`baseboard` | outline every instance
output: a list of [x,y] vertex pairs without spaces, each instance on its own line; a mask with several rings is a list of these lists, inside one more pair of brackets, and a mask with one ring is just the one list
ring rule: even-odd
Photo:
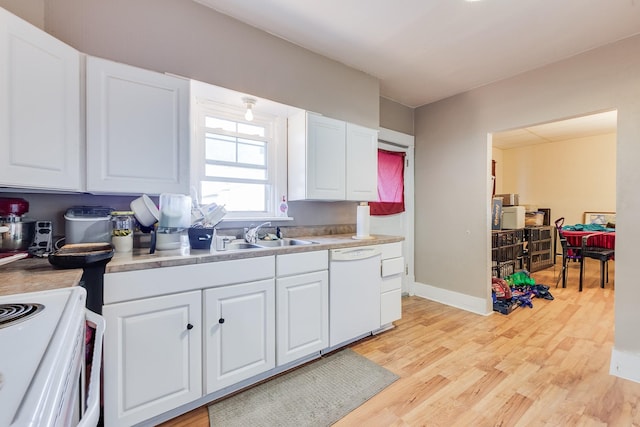
[[478,314],[485,315],[490,315],[494,311],[490,309],[486,299],[475,297],[429,285],[415,282],[412,289],[414,295],[454,307],[458,308]]
[[624,352],[613,348],[612,353],[610,367],[610,374],[618,377],[640,383],[640,354]]

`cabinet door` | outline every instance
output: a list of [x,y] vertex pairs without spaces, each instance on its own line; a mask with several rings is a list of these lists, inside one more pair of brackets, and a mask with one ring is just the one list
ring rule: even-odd
[[318,200],[345,200],[345,122],[313,114],[307,114],[307,121],[307,199]]
[[0,186],[57,190],[81,191],[80,112],[80,56],[79,52],[16,16],[0,8],[0,95]]
[[212,288],[204,291],[204,322],[206,395],[266,371],[275,367],[275,287],[273,279],[248,283]]
[[187,80],[94,57],[88,57],[86,66],[87,76],[87,190],[93,192],[134,194],[143,193],[153,194],[168,193],[189,194],[189,131],[188,112],[189,84]]
[[377,187],[377,154],[378,150],[377,131],[373,129],[367,128],[353,124],[347,122],[346,127],[346,199],[357,201],[375,201],[378,199]]
[[190,292],[104,306],[103,312],[106,322],[104,346],[104,386],[105,424],[111,426],[129,426],[194,400],[202,396],[201,291]]
[[276,282],[277,331],[276,335],[277,339],[276,349],[278,365],[282,365],[321,350],[328,347],[328,270],[315,272],[282,278],[278,278]]
[[405,261],[402,255],[402,249],[401,242],[387,244],[376,246],[381,250],[382,254],[381,277],[382,275],[381,294],[381,308],[380,321],[382,328],[392,322],[401,318],[402,312],[401,294],[402,282],[405,271]]

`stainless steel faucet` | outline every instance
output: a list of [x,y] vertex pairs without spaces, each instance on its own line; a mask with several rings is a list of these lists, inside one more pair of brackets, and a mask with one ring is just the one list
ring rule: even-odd
[[271,222],[265,222],[253,228],[245,229],[245,233],[244,237],[246,242],[251,243],[256,243],[258,239],[258,232],[261,227],[266,226],[271,226]]

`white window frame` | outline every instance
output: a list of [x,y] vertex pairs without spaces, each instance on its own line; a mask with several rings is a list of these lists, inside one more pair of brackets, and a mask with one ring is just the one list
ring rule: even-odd
[[205,123],[205,115],[213,116],[250,124],[267,125],[272,135],[272,140],[269,144],[267,151],[268,198],[265,212],[229,211],[222,221],[283,220],[290,220],[291,218],[281,216],[278,212],[279,204],[283,196],[287,198],[287,152],[287,117],[263,113],[254,107],[254,120],[250,122],[245,121],[243,117],[245,112],[243,108],[237,107],[196,96],[192,105],[193,120],[192,155],[192,180],[199,199],[201,195],[201,182],[205,177],[205,136],[206,132]]

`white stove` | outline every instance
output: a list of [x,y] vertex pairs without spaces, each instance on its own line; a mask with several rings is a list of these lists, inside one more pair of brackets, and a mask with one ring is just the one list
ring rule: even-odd
[[[86,292],[81,286],[48,291],[0,296],[0,380],[0,427],[11,426],[19,427],[36,426],[96,426],[99,416],[99,385],[104,319],[85,308]],[[89,382],[85,378],[85,339],[88,325],[95,329],[95,340]]]

